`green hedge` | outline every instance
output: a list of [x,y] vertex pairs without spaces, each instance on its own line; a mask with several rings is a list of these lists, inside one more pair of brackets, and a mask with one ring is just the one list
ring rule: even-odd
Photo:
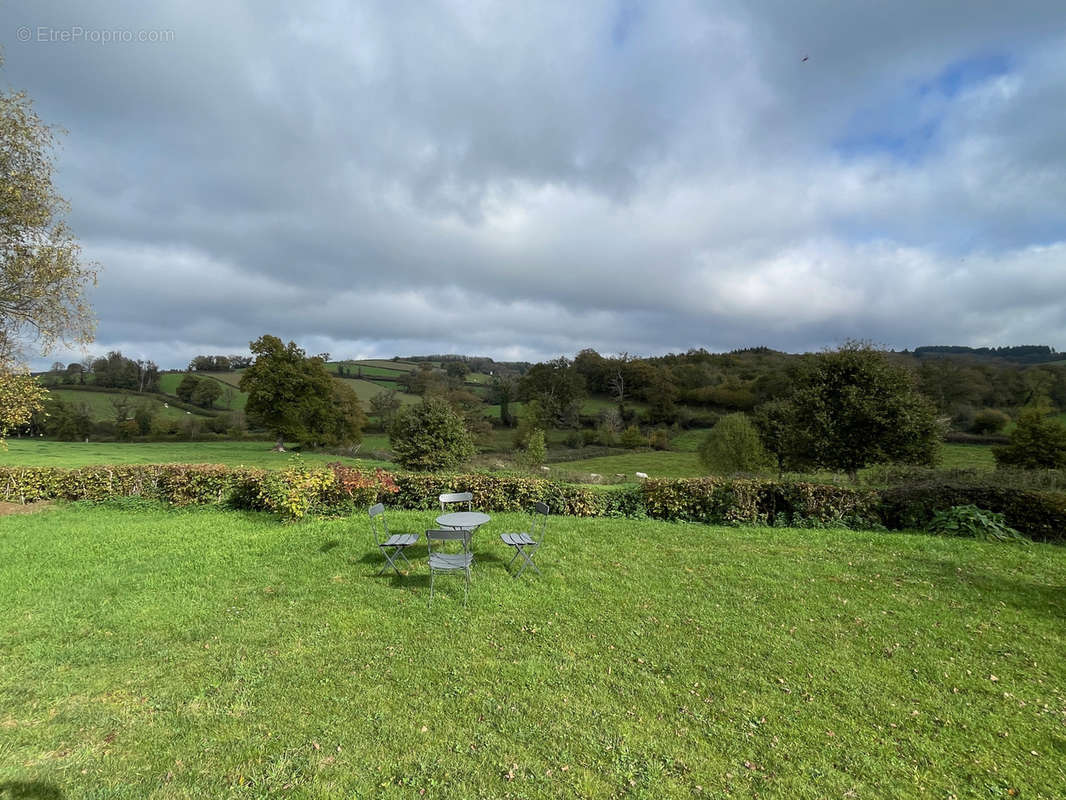
[[583,517],[614,515],[721,524],[924,528],[936,512],[965,504],[1004,514],[1008,525],[1037,540],[1066,542],[1066,493],[1038,492],[1024,489],[967,483],[923,482],[881,490],[812,483],[794,483],[760,479],[651,479],[636,486],[586,487],[519,475],[497,474],[389,473],[382,470],[365,471],[336,464],[316,468],[299,462],[279,471],[207,465],[139,465],[97,466],[69,469],[50,467],[0,467],[0,501],[23,503],[52,499],[102,501],[133,495],[174,504],[224,504],[237,509],[270,511],[291,519],[318,514],[349,514],[380,501],[399,509],[436,510],[440,493],[472,491],[478,509],[496,512],[524,511],[539,501],[547,503],[554,514]]
[[1008,525],[1033,539],[1056,542],[1066,542],[1066,492],[1041,492],[984,484],[929,482],[896,487],[882,491],[878,512],[887,528],[924,528],[937,512],[964,505],[973,505],[986,510],[1004,514]]
[[835,524],[864,527],[878,524],[876,493],[871,490],[810,483],[790,483],[757,479],[727,479],[708,477],[704,478],[671,480],[655,479],[644,481],[640,487],[642,504],[649,516],[669,520],[676,519],[719,524],[785,524],[800,523]]

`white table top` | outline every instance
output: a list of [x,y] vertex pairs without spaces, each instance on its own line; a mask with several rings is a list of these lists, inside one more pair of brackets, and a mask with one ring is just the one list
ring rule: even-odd
[[486,514],[479,512],[453,512],[440,515],[436,519],[436,524],[444,528],[463,529],[473,529],[490,521],[490,517]]

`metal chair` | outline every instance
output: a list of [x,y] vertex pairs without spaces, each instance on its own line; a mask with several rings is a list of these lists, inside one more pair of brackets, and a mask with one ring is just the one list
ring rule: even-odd
[[[428,561],[431,579],[429,603],[432,604],[434,589],[434,576],[439,572],[464,572],[466,579],[464,598],[464,607],[467,603],[473,558],[469,548],[469,533],[462,530],[427,530],[426,535],[429,554]],[[459,542],[461,546],[461,552],[457,553],[444,552],[445,544],[450,541]]]
[[[403,551],[418,541],[419,534],[390,534],[385,515],[384,504],[378,503],[368,510],[375,543],[386,559],[385,563],[377,574],[380,575],[391,565],[398,575],[402,574],[396,561],[397,558],[402,558],[409,568],[412,566]],[[379,533],[378,524],[379,518],[382,529]]]
[[439,499],[442,513],[446,511],[446,506],[450,504],[465,503],[467,511],[472,511],[472,505],[473,495],[469,492],[453,493],[440,494]]
[[537,574],[542,574],[533,562],[533,557],[543,543],[546,530],[547,517],[549,513],[549,507],[541,501],[534,504],[531,514],[530,528],[528,532],[505,533],[501,534],[501,539],[505,544],[514,548],[515,552],[507,567],[509,568],[520,555],[523,559],[523,563],[513,577],[517,578],[523,572],[526,567],[532,567]]

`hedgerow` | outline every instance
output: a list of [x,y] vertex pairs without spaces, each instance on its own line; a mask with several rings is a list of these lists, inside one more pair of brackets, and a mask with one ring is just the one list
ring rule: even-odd
[[1004,515],[1006,524],[1033,539],[1066,542],[1066,494],[970,483],[924,482],[884,489],[758,479],[693,478],[644,480],[641,484],[616,487],[591,487],[514,474],[460,473],[412,473],[362,470],[337,464],[314,468],[297,460],[286,469],[277,471],[209,465],[139,465],[95,466],[70,469],[51,467],[0,467],[0,500],[21,503],[50,500],[105,502],[124,497],[137,497],[176,505],[213,504],[239,509],[273,512],[288,520],[314,515],[347,515],[381,501],[395,508],[429,511],[438,508],[439,494],[472,491],[478,508],[492,513],[528,510],[536,501],[547,503],[554,514],[582,517],[607,516],[645,517],[712,524],[752,524],[781,526],[924,529],[937,512],[967,504]]

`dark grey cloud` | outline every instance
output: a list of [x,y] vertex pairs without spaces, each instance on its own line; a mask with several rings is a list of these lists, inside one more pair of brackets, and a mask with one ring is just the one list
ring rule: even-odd
[[[540,359],[586,347],[639,353],[758,345],[801,351],[859,336],[899,347],[931,343],[1066,343],[1063,257],[1066,252],[1066,43],[1056,2],[855,4],[727,1],[647,3],[606,2],[537,4],[392,2],[300,6],[278,3],[12,3],[2,32],[6,83],[28,89],[44,117],[68,129],[58,175],[86,252],[103,267],[93,301],[100,317],[97,349],[119,348],[177,366],[195,353],[235,351],[266,331],[342,356],[451,351]],[[107,30],[135,41],[98,41]],[[47,40],[78,29],[81,41]],[[136,41],[143,31],[164,41]]]

